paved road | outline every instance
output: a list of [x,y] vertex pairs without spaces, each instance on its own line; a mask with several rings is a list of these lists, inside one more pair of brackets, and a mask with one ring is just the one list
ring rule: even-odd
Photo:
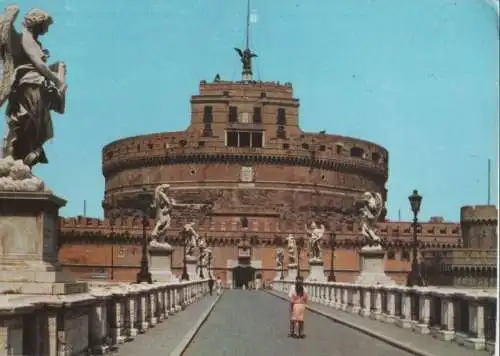
[[191,305],[184,310],[170,317],[166,320],[149,330],[145,334],[139,335],[131,342],[120,345],[118,351],[113,355],[122,356],[131,356],[152,355],[150,356],[168,355],[173,351],[182,340],[185,335],[197,322],[200,318],[209,308],[215,300],[216,296],[207,296]]
[[327,356],[352,356],[359,355],[382,356],[407,356],[412,355],[366,335],[335,323],[328,319],[310,312],[306,312],[305,331],[307,335],[306,339],[292,339],[287,337],[288,329],[288,304],[280,299],[260,291],[246,290],[235,290],[225,292],[206,322],[199,331],[192,343],[185,352],[183,356],[292,356],[296,355]]

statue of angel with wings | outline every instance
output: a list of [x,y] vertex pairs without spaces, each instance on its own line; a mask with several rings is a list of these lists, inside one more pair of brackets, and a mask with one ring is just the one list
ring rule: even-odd
[[378,245],[381,239],[377,233],[376,224],[384,209],[384,202],[380,193],[372,192],[365,192],[357,203],[360,218],[362,233],[362,235],[374,243]]
[[48,32],[50,26],[53,22],[52,17],[46,12],[36,8],[28,11],[24,18],[21,34],[16,31],[14,23],[19,13],[19,7],[10,5],[0,17],[0,59],[1,63],[0,96],[0,108],[7,100],[8,104],[5,111],[7,128],[3,144],[3,157],[11,156],[16,160],[23,160],[26,165],[32,167],[38,163],[49,163],[42,146],[53,137],[53,128],[50,112],[54,111],[62,115],[65,111],[66,75],[66,65],[62,62],[57,62],[51,65],[46,64],[50,52],[43,48],[39,38]]
[[243,51],[239,48],[235,48],[235,50],[239,55],[241,59],[241,61],[243,65],[243,71],[246,72],[252,72],[252,58],[257,57],[257,54],[254,53],[249,49],[248,48]]
[[325,226],[322,223],[318,229],[317,224],[313,221],[308,228],[307,224],[305,228],[307,234],[309,238],[310,252],[311,260],[321,261],[321,250],[320,246],[321,240],[326,230]]
[[168,195],[170,188],[170,184],[160,184],[155,190],[153,202],[151,207],[156,210],[156,223],[152,233],[152,242],[155,243],[164,241],[166,232],[167,232],[171,225],[171,215],[174,208],[179,207],[190,207],[194,209],[200,209],[207,204],[187,204],[177,203],[175,199]]

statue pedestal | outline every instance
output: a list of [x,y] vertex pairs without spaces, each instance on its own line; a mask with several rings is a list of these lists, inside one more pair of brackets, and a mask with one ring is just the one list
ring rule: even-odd
[[291,281],[295,282],[298,274],[298,265],[296,264],[289,264],[288,267],[288,272],[286,278],[287,281]]
[[358,284],[377,285],[375,284],[392,285],[396,283],[393,280],[385,274],[385,268],[384,264],[385,250],[379,245],[375,246],[366,246],[361,249],[360,252],[361,269],[360,274],[354,283]]
[[327,282],[327,279],[324,273],[324,265],[323,261],[315,259],[311,259],[309,262],[310,269],[308,277],[306,279],[307,282]]
[[152,242],[149,246],[150,264],[150,270],[152,277],[153,281],[166,282],[174,282],[178,280],[171,271],[171,259],[173,248],[169,244],[165,243]]
[[186,261],[187,273],[189,277],[189,280],[199,280],[199,274],[197,270],[197,264],[198,266],[197,258],[192,256],[186,256]]
[[279,266],[277,267],[276,268],[276,274],[274,278],[275,281],[281,280],[281,267]]
[[9,291],[19,294],[33,294],[56,295],[83,293],[88,291],[87,283],[77,282],[75,278],[63,270],[58,261],[58,235],[59,229],[58,210],[65,205],[66,201],[48,192],[0,191],[0,254],[0,291]]
[[202,274],[204,279],[207,279],[208,277],[208,269],[206,264],[201,265],[198,269],[198,278],[201,278],[199,277],[200,273],[200,269],[201,267]]

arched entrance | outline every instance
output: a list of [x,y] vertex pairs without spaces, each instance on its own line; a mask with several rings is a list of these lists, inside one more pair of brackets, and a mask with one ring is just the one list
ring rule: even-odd
[[233,268],[232,272],[233,282],[233,288],[243,288],[244,285],[247,290],[249,287],[251,282],[255,281],[255,273],[256,269],[250,266],[242,266],[240,265]]

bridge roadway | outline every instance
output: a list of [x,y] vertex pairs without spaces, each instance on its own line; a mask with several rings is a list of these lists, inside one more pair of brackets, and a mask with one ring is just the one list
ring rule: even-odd
[[288,338],[289,305],[285,301],[261,291],[247,290],[233,290],[225,292],[183,355],[190,356],[289,356],[297,355],[334,356],[366,355],[375,356],[408,356],[412,354],[390,346],[383,342],[332,321],[312,312],[306,311],[305,327],[306,339],[296,339]]

